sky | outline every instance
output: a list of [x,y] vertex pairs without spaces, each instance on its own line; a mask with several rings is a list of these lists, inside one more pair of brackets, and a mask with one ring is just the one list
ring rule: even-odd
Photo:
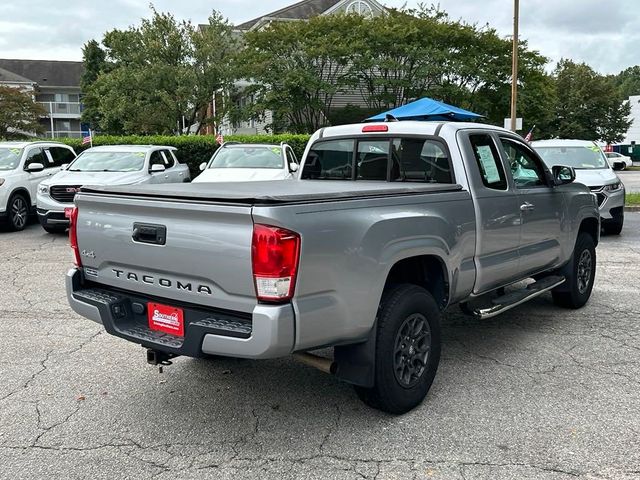
[[[520,0],[520,37],[529,41],[530,48],[537,50],[551,60],[550,69],[560,58],[569,58],[587,63],[601,73],[616,73],[626,68],[640,63],[640,9],[636,0]],[[82,60],[81,47],[89,39],[101,39],[104,32],[116,28],[124,28],[138,23],[141,18],[149,16],[149,1],[145,0],[28,0],[0,0],[0,58],[46,59],[51,60]],[[205,23],[213,8],[218,10],[233,23],[240,23],[292,4],[297,0],[217,0],[193,0],[177,2],[173,0],[152,0],[157,10],[170,12],[180,19],[190,19],[195,23]],[[512,34],[513,0],[440,0],[438,5],[454,19],[461,19],[469,23],[488,24],[505,36]],[[430,4],[430,0],[387,0],[380,2],[389,7],[415,6],[419,3]]]

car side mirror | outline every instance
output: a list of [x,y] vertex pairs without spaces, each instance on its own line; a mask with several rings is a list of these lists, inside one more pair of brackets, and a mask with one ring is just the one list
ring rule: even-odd
[[26,171],[30,173],[34,173],[41,172],[45,169],[44,165],[40,163],[32,163],[27,166]]
[[166,169],[167,168],[163,165],[159,164],[155,164],[153,165],[152,165],[149,171],[151,172],[149,173],[160,173],[165,171]]
[[207,167],[207,162],[204,162],[199,165],[199,169],[200,171],[204,171]]
[[555,185],[562,185],[571,183],[575,181],[576,177],[575,170],[573,167],[557,165],[552,168],[552,172]]
[[298,171],[299,169],[299,165],[293,162],[292,161],[289,165],[290,172],[294,173]]

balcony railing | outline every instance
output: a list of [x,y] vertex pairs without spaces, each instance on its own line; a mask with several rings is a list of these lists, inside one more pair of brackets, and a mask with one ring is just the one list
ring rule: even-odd
[[49,138],[81,138],[84,132],[80,131],[62,130],[52,132],[47,130],[46,135]]
[[37,102],[44,107],[45,111],[50,115],[62,114],[75,115],[80,115],[83,109],[82,103],[74,102]]

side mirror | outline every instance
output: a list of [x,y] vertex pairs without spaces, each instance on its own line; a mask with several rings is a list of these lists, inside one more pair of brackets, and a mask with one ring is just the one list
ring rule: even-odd
[[199,169],[200,171],[204,171],[207,167],[207,162],[204,162],[199,165]]
[[292,161],[289,165],[290,172],[294,173],[298,171],[299,169],[299,165],[293,162]]
[[557,165],[552,168],[552,172],[555,185],[562,185],[571,183],[575,181],[576,177],[575,170],[573,167]]
[[151,172],[149,173],[160,173],[165,171],[166,169],[167,168],[163,165],[159,164],[155,164],[153,165],[152,165],[149,171]]
[[27,166],[26,171],[30,173],[34,173],[41,172],[45,169],[44,165],[40,163],[32,163]]

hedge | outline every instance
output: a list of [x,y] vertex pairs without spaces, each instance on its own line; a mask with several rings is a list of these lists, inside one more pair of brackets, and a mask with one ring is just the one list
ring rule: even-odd
[[[130,144],[139,145],[160,145],[173,146],[178,149],[177,154],[178,159],[189,166],[192,176],[199,174],[199,164],[208,161],[219,146],[213,136],[106,136],[98,135],[93,138],[93,146]],[[283,142],[289,144],[300,160],[310,136],[308,135],[298,135],[287,134],[283,135],[244,135],[226,136],[224,141],[232,141],[244,143],[258,143],[279,144]],[[56,140],[64,143],[74,148],[77,154],[88,148],[89,144],[83,145],[81,139],[75,138],[60,138]]]

